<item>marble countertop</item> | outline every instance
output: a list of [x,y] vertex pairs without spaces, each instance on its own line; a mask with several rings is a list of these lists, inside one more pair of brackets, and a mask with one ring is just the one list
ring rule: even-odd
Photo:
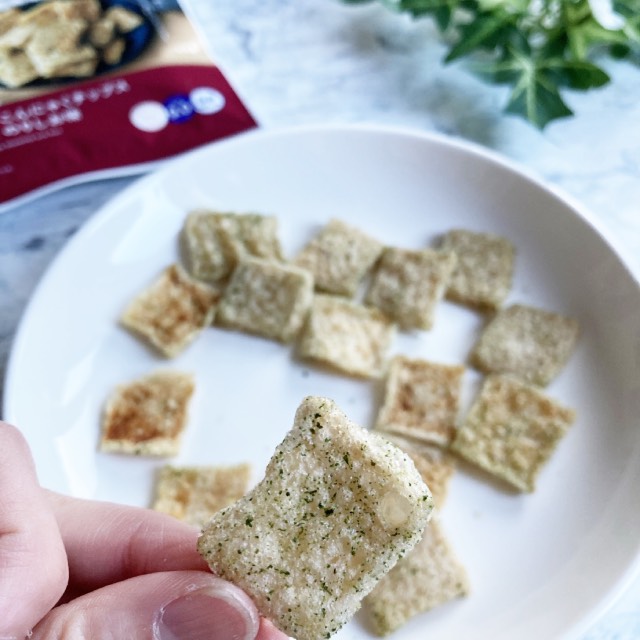
[[[344,6],[333,0],[190,0],[190,9],[212,54],[258,121],[267,129],[314,123],[375,123],[435,131],[482,145],[506,156],[577,199],[593,213],[634,272],[640,276],[640,69],[622,61],[605,64],[613,82],[604,88],[586,93],[569,93],[567,99],[576,116],[550,124],[542,133],[516,117],[503,115],[506,89],[486,85],[468,73],[463,63],[444,66],[441,62],[445,49],[429,21],[412,21],[377,5]],[[81,225],[105,202],[137,179],[129,176],[70,187],[0,213],[0,375],[3,377],[11,341],[28,298],[54,256]],[[640,581],[636,582],[581,640],[635,640],[640,638]]]

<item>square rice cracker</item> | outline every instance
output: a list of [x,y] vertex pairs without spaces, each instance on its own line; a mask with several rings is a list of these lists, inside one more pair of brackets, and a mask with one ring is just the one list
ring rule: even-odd
[[125,310],[121,318],[121,324],[145,339],[162,354],[169,358],[175,357],[202,332],[205,327],[211,325],[220,295],[218,290],[190,277],[184,269],[175,263],[165,269],[156,281],[134,298]]
[[84,62],[97,59],[97,51],[91,46],[80,42],[88,27],[86,20],[75,19],[55,22],[35,30],[24,49],[32,63],[42,77],[46,78],[54,76],[59,69]]
[[442,364],[420,359],[413,359],[399,354],[393,358],[388,369],[385,388],[385,396],[376,421],[376,429],[408,436],[423,441],[445,446],[449,445],[455,433],[460,403],[461,384],[465,368],[461,365]]
[[238,264],[224,292],[219,305],[216,320],[220,325],[251,333],[286,343],[292,341],[297,335],[306,317],[313,298],[313,280],[311,274],[299,268],[255,258],[247,258]]
[[188,406],[195,388],[193,377],[186,373],[166,370],[154,372],[131,382],[117,386],[108,399],[103,415],[100,448],[103,452],[151,456],[173,456],[178,454],[182,435],[188,418]]
[[129,33],[144,23],[141,16],[137,13],[119,5],[112,5],[103,15],[114,22],[119,32],[123,34]]
[[575,411],[561,405],[537,388],[509,376],[494,374],[486,378],[480,391],[471,407],[452,444],[451,451],[522,492],[533,492],[538,475],[575,419]]
[[515,255],[514,245],[506,238],[497,234],[473,232],[468,230],[454,229],[445,234],[440,246],[442,250],[455,252],[457,263],[450,279],[446,294],[449,299],[482,309],[486,308],[493,309],[499,307],[509,294],[512,284]]
[[375,309],[368,308],[344,298],[322,294],[316,294],[308,317],[300,336],[298,347],[298,355],[304,359],[308,359],[323,363],[337,370],[354,376],[369,378],[380,376],[384,369],[387,352],[395,335],[395,326],[383,313]]
[[555,377],[565,365],[574,349],[579,335],[579,325],[576,320],[538,308],[519,304],[515,304],[497,312],[481,334],[471,353],[471,364],[488,373],[508,373],[534,384],[545,386]]
[[181,240],[187,267],[191,274],[200,279],[211,282],[216,282],[228,278],[239,261],[246,257],[255,257],[282,262],[282,252],[278,235],[278,223],[276,217],[249,213],[245,214],[223,213],[206,210],[195,210],[188,214],[182,229]]
[[369,613],[374,632],[381,637],[394,632],[415,616],[429,611],[450,601],[467,595],[470,591],[468,576],[466,570],[459,560],[445,534],[439,521],[433,516],[420,543],[402,559],[395,566],[378,584],[365,600],[364,604]]
[[412,460],[425,483],[431,492],[436,508],[441,509],[445,503],[448,493],[450,481],[456,469],[455,460],[449,453],[438,446],[427,444],[404,437],[389,433],[382,433],[386,438],[405,452]]
[[374,273],[371,284],[365,299],[366,304],[380,309],[385,313],[403,329],[430,329],[433,324],[436,305],[442,299],[457,260],[453,253],[430,249],[418,250],[409,250],[389,247],[384,250]]
[[251,470],[250,465],[245,463],[231,466],[195,466],[181,467],[166,465],[159,470],[153,509],[172,516],[189,524],[202,528],[216,512],[233,503],[245,494],[249,485]]
[[26,54],[21,49],[0,49],[0,81],[6,88],[14,88],[21,87],[35,80],[39,75]]
[[383,245],[379,242],[356,228],[336,219],[331,219],[301,251],[294,260],[295,264],[310,271],[314,277],[316,289],[335,294],[353,297],[360,283],[382,253]]
[[332,401],[324,398],[308,397],[298,408],[293,427],[276,450],[259,485],[233,505],[217,513],[204,530],[197,547],[215,574],[238,585],[253,599],[261,613],[287,634],[299,640],[316,640],[330,637],[348,621],[380,578],[420,540],[432,510],[432,498],[408,456],[381,437],[352,423]]

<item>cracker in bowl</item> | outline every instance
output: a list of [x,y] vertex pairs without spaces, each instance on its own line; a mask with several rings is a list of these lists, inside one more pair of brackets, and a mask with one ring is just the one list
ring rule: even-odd
[[382,252],[384,246],[373,238],[358,229],[339,220],[333,218],[310,241],[295,258],[294,263],[313,273],[316,289],[330,293],[352,297],[363,279],[372,267]]
[[366,304],[378,308],[387,315],[403,329],[430,329],[433,325],[436,306],[443,297],[456,262],[455,253],[429,249],[411,250],[389,247],[384,250],[373,275],[371,285],[364,300]]
[[482,233],[459,229],[454,229],[445,234],[440,246],[442,250],[455,252],[457,263],[449,282],[446,295],[449,299],[481,309],[494,309],[500,306],[511,290],[515,257],[515,246],[505,237],[490,233]]
[[472,363],[480,369],[489,373],[504,373],[513,375],[533,384],[545,386],[562,370],[574,350],[579,334],[579,326],[576,320],[559,314],[535,307],[519,304],[515,304],[499,311],[485,328],[474,348],[471,357]]
[[479,393],[452,443],[452,450],[463,458],[522,492],[533,492],[538,475],[575,419],[575,413],[572,409],[564,407],[537,388],[509,376],[494,374],[486,378]]
[[211,325],[220,295],[218,290],[204,283],[194,280],[180,265],[174,264],[164,270],[160,276],[131,302],[124,312],[121,321],[124,326],[145,339],[162,354],[169,358],[176,356],[201,333],[204,328]]
[[452,600],[467,595],[469,591],[469,583],[466,570],[457,557],[438,520],[434,516],[427,527],[420,543],[402,559],[396,565],[378,584],[365,601],[375,633],[380,636],[385,636],[395,631],[416,615],[429,611]]
[[380,376],[384,367],[386,355],[395,334],[395,325],[381,312],[340,297],[323,294],[316,294],[300,337],[298,348],[300,357],[324,363],[342,372],[358,377],[373,378]]
[[464,366],[438,363],[399,355],[392,358],[387,375],[384,402],[378,414],[376,425],[377,430],[409,436],[418,440],[448,446],[454,436],[460,401],[461,384],[464,371]]
[[330,637],[347,622],[376,584],[421,538],[432,511],[432,496],[409,457],[382,437],[353,424],[332,401],[324,398],[307,397],[297,410],[294,426],[277,448],[259,485],[233,505],[217,513],[205,528],[198,544],[199,550],[214,573],[238,585],[250,595],[262,613],[283,631],[299,640],[316,640]]
[[251,333],[286,343],[292,341],[297,335],[306,317],[313,298],[313,280],[310,273],[294,266],[280,264],[263,259],[248,258],[241,261],[236,267],[220,301],[216,321],[222,326]]
[[161,370],[117,387],[111,395],[105,407],[102,423],[101,450],[106,452],[153,456],[174,456],[179,452],[181,437],[186,425],[188,414],[188,406],[195,387],[193,378],[190,374],[167,370]]
[[247,463],[228,466],[194,466],[182,467],[167,465],[160,469],[156,484],[156,492],[153,509],[198,527],[203,527],[215,513],[234,502],[245,494],[249,485],[251,467]]

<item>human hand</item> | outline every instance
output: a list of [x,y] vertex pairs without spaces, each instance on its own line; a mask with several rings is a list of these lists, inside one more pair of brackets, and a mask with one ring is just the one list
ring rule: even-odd
[[246,594],[231,584],[211,574],[196,550],[197,531],[170,517],[147,510],[69,498],[43,490],[38,484],[34,466],[27,444],[17,429],[0,421],[0,640],[48,639],[73,640],[81,638],[108,640],[284,640],[286,636],[262,619]]

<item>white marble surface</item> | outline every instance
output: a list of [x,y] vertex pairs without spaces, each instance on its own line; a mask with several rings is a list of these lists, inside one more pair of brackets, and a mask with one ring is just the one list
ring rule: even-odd
[[[602,90],[567,95],[576,117],[554,123],[541,133],[521,120],[500,113],[507,94],[503,88],[490,87],[466,73],[463,63],[445,67],[440,63],[445,49],[428,21],[413,22],[374,4],[348,8],[332,0],[191,0],[191,10],[214,56],[263,127],[274,128],[310,123],[382,123],[440,132],[478,143],[505,155],[576,198],[592,212],[636,273],[640,275],[640,69],[624,62],[606,64],[613,82]],[[68,239],[104,202],[130,184],[136,178],[121,178],[69,188],[0,213],[0,375],[4,372],[11,341],[25,304],[48,264]],[[635,640],[640,638],[640,581],[636,582],[581,640]]]

